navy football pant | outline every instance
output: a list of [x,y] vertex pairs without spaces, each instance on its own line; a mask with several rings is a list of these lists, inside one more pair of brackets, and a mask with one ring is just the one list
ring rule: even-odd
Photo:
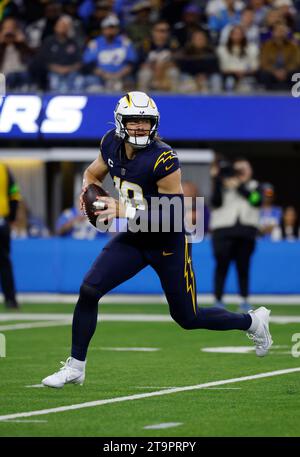
[[149,265],[155,270],[159,277],[169,305],[170,313],[175,322],[185,329],[233,330],[231,329],[246,330],[250,327],[252,320],[250,315],[234,313],[216,307],[198,308],[196,297],[196,286],[191,257],[191,244],[187,243],[184,234],[146,234],[126,232],[116,235],[104,248],[85,277],[81,286],[79,298],[74,312],[72,332],[72,356],[79,360],[85,360],[88,346],[96,327],[98,312],[98,302],[101,297],[120,284],[132,277],[145,267]]

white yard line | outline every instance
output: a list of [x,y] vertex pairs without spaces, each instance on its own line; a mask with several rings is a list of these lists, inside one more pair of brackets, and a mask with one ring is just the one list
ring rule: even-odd
[[203,389],[209,387],[213,387],[246,381],[271,377],[293,373],[300,372],[300,367],[296,368],[292,368],[263,373],[235,378],[209,382],[190,386],[180,387],[163,390],[120,397],[111,398],[64,406],[46,409],[4,415],[0,416],[0,421],[4,421],[10,419],[15,419],[23,417],[30,417],[62,412],[105,405],[110,404],[136,400],[178,393]]
[[18,324],[4,325],[0,325],[0,332],[2,331],[21,330],[25,329],[42,328],[53,327],[69,325],[71,323],[68,321],[60,320],[62,321],[54,321],[46,322],[48,321],[42,322],[26,323]]
[[[114,304],[167,304],[164,294],[111,294],[101,298],[101,303]],[[64,303],[68,304],[73,303],[75,304],[78,298],[77,294],[26,293],[21,293],[17,295],[20,303]],[[255,305],[276,304],[300,305],[300,295],[283,294],[269,295],[258,294],[249,297],[249,302]],[[198,294],[197,297],[199,303],[212,304],[214,303],[214,296],[211,294]],[[240,296],[233,294],[226,294],[224,298],[224,303],[236,304],[240,304]]]
[[166,429],[174,427],[181,425],[183,425],[183,423],[177,422],[172,422],[168,423],[165,423],[155,424],[143,427],[143,429],[148,430]]
[[[0,322],[10,321],[47,321],[47,326],[45,322],[45,327],[51,326],[49,321],[55,321],[52,325],[54,326],[71,324],[73,316],[71,313],[22,313],[13,315],[10,313],[0,313]],[[127,314],[111,313],[113,314],[105,313],[100,313],[98,316],[98,322],[173,322],[172,318],[167,314],[143,314],[139,313]],[[282,324],[300,323],[300,316],[289,316],[280,315],[276,316],[271,316],[270,323]],[[9,330],[31,328],[38,328],[43,326],[41,322],[29,324],[25,323],[15,325],[11,324],[6,326],[0,326],[0,331]]]
[[46,423],[49,421],[45,420],[5,420],[7,421],[2,421],[4,422],[21,423]]
[[98,347],[100,348],[95,347],[91,347],[90,350],[100,350],[107,351],[126,352],[155,352],[160,350],[160,348],[155,348],[147,347],[149,348],[143,347]]

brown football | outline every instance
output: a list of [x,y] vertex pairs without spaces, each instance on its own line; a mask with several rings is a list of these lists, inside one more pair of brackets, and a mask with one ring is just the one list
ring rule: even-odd
[[95,204],[97,201],[97,197],[102,196],[109,196],[109,195],[104,189],[99,186],[95,184],[91,184],[87,186],[87,190],[86,191],[83,195],[83,205],[84,213],[88,219],[91,224],[95,227],[97,227],[97,221],[98,215],[93,214],[96,211],[101,211],[101,209],[106,209],[104,208],[97,208],[97,203]]

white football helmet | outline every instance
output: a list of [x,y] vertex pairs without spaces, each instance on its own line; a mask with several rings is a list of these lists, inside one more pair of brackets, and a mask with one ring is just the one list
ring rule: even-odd
[[[120,99],[116,106],[114,113],[116,130],[116,135],[123,139],[135,148],[142,148],[150,144],[153,140],[157,132],[160,115],[155,103],[146,93],[135,91],[133,91],[128,93]],[[148,135],[144,136],[130,136],[126,128],[126,122],[127,122],[139,118],[143,118],[150,119],[151,123],[151,128]]]

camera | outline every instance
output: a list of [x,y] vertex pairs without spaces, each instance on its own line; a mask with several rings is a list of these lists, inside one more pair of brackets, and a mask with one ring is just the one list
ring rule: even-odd
[[5,33],[4,38],[7,40],[11,40],[9,41],[14,40],[15,40],[15,34],[12,32],[9,32]]
[[219,172],[219,177],[222,178],[227,178],[236,177],[238,174],[237,169],[236,171],[233,165],[230,161],[222,159],[218,162]]

